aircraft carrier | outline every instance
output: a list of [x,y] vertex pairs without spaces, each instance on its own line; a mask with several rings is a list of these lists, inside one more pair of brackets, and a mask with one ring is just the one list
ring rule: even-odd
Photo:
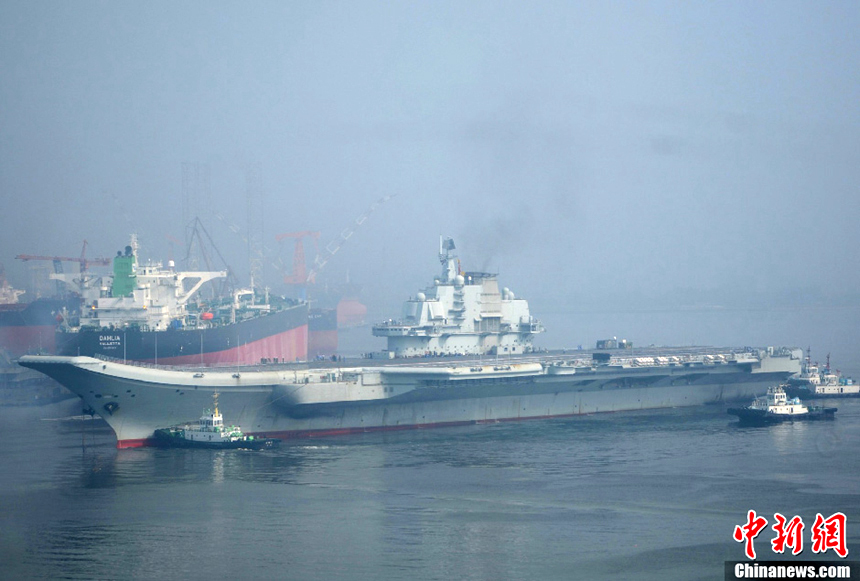
[[73,356],[25,356],[20,364],[47,374],[81,397],[86,407],[102,416],[115,431],[119,448],[150,445],[155,431],[191,421],[210,405],[216,391],[224,418],[240,427],[244,433],[267,437],[285,438],[567,416],[604,412],[662,408],[751,399],[800,371],[802,351],[776,347],[731,349],[679,348],[536,353],[531,340],[544,326],[530,315],[527,302],[506,288],[500,289],[495,274],[461,272],[451,239],[440,242],[441,275],[427,288],[405,302],[402,320],[389,320],[374,327],[374,334],[388,337],[388,350],[362,360],[230,368],[174,367],[124,363],[113,359]]

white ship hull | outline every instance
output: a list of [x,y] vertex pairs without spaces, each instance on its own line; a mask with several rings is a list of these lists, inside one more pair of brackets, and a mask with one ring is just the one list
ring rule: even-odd
[[595,413],[688,406],[753,398],[800,370],[799,355],[788,352],[777,357],[743,352],[715,358],[706,355],[674,357],[670,363],[643,363],[638,359],[614,360],[608,365],[599,365],[586,358],[574,359],[569,356],[517,358],[503,362],[448,361],[406,366],[394,365],[369,368],[234,370],[168,369],[136,366],[84,357],[32,356],[21,358],[21,364],[51,376],[83,399],[84,404],[103,417],[116,433],[119,448],[149,445],[155,430],[192,421],[212,400],[213,391],[218,393],[220,410],[248,434],[282,438],[566,416]]
[[843,385],[838,384],[834,385],[815,385],[813,392],[815,396],[853,396],[860,395],[860,385],[854,384]]

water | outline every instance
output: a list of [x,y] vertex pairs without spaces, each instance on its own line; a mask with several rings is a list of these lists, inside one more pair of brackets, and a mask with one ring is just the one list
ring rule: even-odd
[[[848,517],[849,559],[859,556],[860,493],[859,489],[860,399],[840,400],[836,421],[741,429],[721,406],[596,415],[574,418],[291,441],[274,451],[116,450],[108,428],[81,421],[44,421],[37,416],[68,414],[70,407],[1,410],[3,446],[0,479],[0,577],[12,579],[168,579],[722,579],[724,561],[743,559],[743,546],[730,537],[751,508],[772,521],[773,512],[802,516],[808,533],[816,513],[844,512]],[[755,543],[761,558],[775,558],[769,547],[770,534],[763,533]],[[813,558],[807,534],[804,558]]]

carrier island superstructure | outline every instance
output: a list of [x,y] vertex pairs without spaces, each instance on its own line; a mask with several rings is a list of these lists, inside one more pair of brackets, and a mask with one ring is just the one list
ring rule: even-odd
[[394,357],[496,354],[519,354],[532,352],[534,335],[544,330],[540,322],[530,316],[528,302],[518,298],[507,288],[500,289],[496,275],[482,272],[464,272],[460,270],[453,239],[440,239],[439,259],[442,265],[442,275],[434,280],[433,285],[404,303],[401,321],[388,320],[373,327],[373,335],[388,338],[388,353]]
[[531,340],[542,326],[529,315],[527,303],[504,290],[499,292],[495,276],[460,273],[451,242],[442,242],[443,275],[430,291],[406,302],[403,321],[376,326],[389,338],[389,359],[334,362],[324,365],[298,364],[224,368],[146,366],[84,356],[26,356],[19,363],[49,375],[81,397],[86,407],[102,416],[115,431],[119,448],[149,445],[156,430],[193,421],[218,392],[220,408],[247,434],[284,438],[566,416],[604,412],[677,407],[753,398],[799,371],[803,351],[780,348],[751,349],[661,348],[594,352],[534,353]]

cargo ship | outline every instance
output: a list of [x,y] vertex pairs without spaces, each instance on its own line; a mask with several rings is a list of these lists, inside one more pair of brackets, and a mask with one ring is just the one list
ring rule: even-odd
[[336,309],[310,308],[308,315],[308,344],[307,355],[309,359],[327,359],[338,354],[338,314]]
[[118,448],[152,445],[155,431],[191,421],[216,393],[220,394],[220,407],[244,432],[258,437],[287,438],[569,416],[594,413],[688,406],[753,398],[799,371],[802,351],[783,348],[748,349],[654,348],[634,352],[536,352],[532,338],[544,328],[530,315],[527,302],[507,289],[499,289],[495,274],[461,272],[452,241],[444,240],[439,249],[443,272],[429,287],[405,303],[402,320],[390,320],[375,326],[375,332],[388,338],[388,349],[372,359],[306,364],[237,367],[229,369],[132,365],[121,361],[82,356],[26,356],[19,364],[43,372],[76,393],[115,430]]
[[239,365],[266,362],[287,362],[307,359],[308,323],[308,308],[305,302],[262,294],[253,289],[237,289],[224,298],[203,299],[197,294],[207,282],[228,277],[226,271],[177,271],[171,261],[166,268],[156,262],[138,263],[136,238],[132,237],[132,243],[115,257],[109,284],[80,289],[83,300],[79,319],[60,327],[56,335],[57,354],[73,356],[105,356],[127,361],[137,361],[171,365]]
[[17,363],[17,358],[25,354],[56,354],[55,333],[57,326],[63,319],[63,314],[75,309],[80,302],[75,296],[63,296],[40,298],[27,302],[19,302],[20,297],[26,292],[13,288],[6,280],[0,264],[0,406],[19,406],[44,405],[77,397],[46,376],[21,367]]
[[79,307],[79,297],[65,297],[39,298],[27,303],[0,303],[0,348],[13,358],[26,354],[45,353],[52,354],[57,353],[55,331],[66,315]]
[[21,296],[27,294],[23,291],[13,288],[5,278],[4,268],[0,264],[0,351],[8,358],[16,358],[24,354],[46,353],[55,354],[55,331],[65,312],[76,309],[79,305],[79,298],[70,295],[47,298],[38,298],[29,302],[20,302]]

